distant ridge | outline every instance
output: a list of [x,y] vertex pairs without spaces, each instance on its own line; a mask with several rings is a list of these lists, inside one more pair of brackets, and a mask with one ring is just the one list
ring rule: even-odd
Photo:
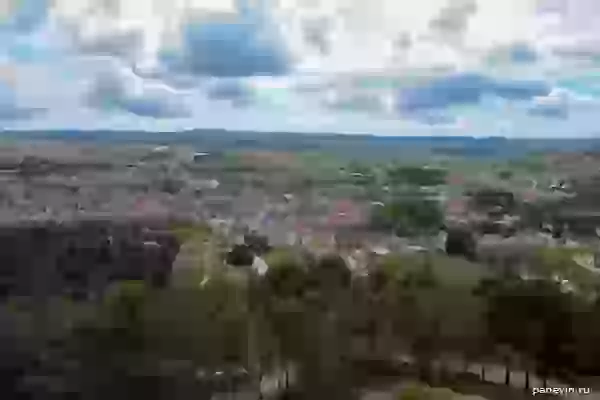
[[563,152],[600,151],[600,138],[564,139],[514,139],[496,136],[488,137],[450,136],[378,136],[366,134],[350,135],[329,133],[307,134],[284,132],[231,131],[218,129],[195,129],[174,132],[124,131],[98,130],[91,131],[73,130],[23,131],[0,131],[0,139],[17,141],[22,140],[54,140],[103,144],[117,143],[122,144],[134,144],[138,143],[188,145],[205,151],[244,150],[262,149],[263,150],[322,151],[340,155],[361,158],[421,157],[430,154],[440,154],[453,156],[495,158],[518,158],[534,152]]

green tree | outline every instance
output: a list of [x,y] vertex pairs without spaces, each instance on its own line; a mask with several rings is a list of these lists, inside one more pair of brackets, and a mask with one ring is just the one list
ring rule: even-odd
[[371,222],[372,226],[381,229],[390,229],[399,235],[408,235],[437,232],[441,226],[443,221],[443,214],[439,205],[436,201],[420,196],[416,198],[395,199],[381,207],[378,207],[373,210]]
[[600,374],[600,345],[597,339],[600,335],[600,301],[597,299],[591,303],[585,302],[579,302],[576,306],[574,314],[574,324],[573,329],[575,337],[575,356],[573,372],[579,375],[596,376]]
[[446,177],[448,172],[444,169],[413,166],[393,166],[387,169],[387,180],[392,185],[405,185],[421,187],[430,187],[442,185],[446,182]]
[[268,254],[269,267],[262,284],[262,309],[276,344],[275,361],[276,370],[283,371],[287,387],[290,366],[294,364],[301,355],[301,342],[302,322],[303,298],[307,283],[306,266],[302,265],[297,258],[290,254],[280,254]]
[[511,180],[514,174],[513,171],[507,170],[502,170],[498,172],[498,177],[502,180],[506,181]]
[[573,349],[572,344],[574,339],[572,334],[573,318],[573,300],[570,294],[562,292],[558,284],[549,280],[538,280],[526,281],[515,278],[509,281],[499,280],[487,284],[488,320],[489,332],[496,344],[516,351],[521,354],[524,359],[535,361],[539,373],[546,379],[551,374],[556,374],[560,369],[562,365],[572,365]]
[[302,299],[302,311],[298,316],[302,323],[298,331],[301,335],[301,340],[296,343],[300,355],[296,362],[298,383],[304,396],[311,398],[322,396],[350,399],[354,398],[353,387],[351,383],[351,366],[349,359],[352,347],[353,307],[351,275],[343,259],[336,255],[327,255],[318,260],[314,266],[308,270],[307,286]]
[[148,398],[160,398],[155,388],[145,377],[151,376],[145,369],[146,365],[143,361],[145,351],[143,313],[147,294],[143,286],[132,281],[114,287],[104,303],[100,305],[92,317],[74,327],[73,335],[69,343],[68,355],[79,366],[73,372],[69,382],[76,386],[74,390],[91,399],[108,397],[125,399],[134,396],[144,396]]

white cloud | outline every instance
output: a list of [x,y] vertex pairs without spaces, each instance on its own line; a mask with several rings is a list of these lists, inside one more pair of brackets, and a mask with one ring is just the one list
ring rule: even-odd
[[[270,5],[270,13],[276,21],[301,68],[313,70],[345,70],[389,68],[400,51],[398,43],[408,39],[414,44],[414,50],[408,49],[410,65],[420,67],[438,63],[431,54],[441,52],[444,62],[459,63],[471,57],[471,52],[461,48],[457,54],[449,55],[445,42],[449,29],[458,25],[468,49],[483,50],[497,45],[518,41],[535,41],[539,24],[535,0],[422,0],[409,4],[395,0],[318,0],[314,1],[290,0],[272,0],[263,2]],[[105,6],[111,2],[96,0],[57,0],[51,16],[55,19],[66,21],[76,27],[82,41],[103,43],[138,32],[142,37],[138,57],[141,61],[153,58],[165,42],[176,43],[180,40],[179,31],[182,24],[190,15],[206,13],[232,14],[236,12],[234,1],[206,0],[124,0],[116,2],[113,8]],[[317,18],[328,21],[329,29],[328,39],[332,47],[330,54],[319,54],[306,40],[304,29],[307,21]],[[441,20],[446,34],[436,38],[431,35],[439,30]]]
[[[543,132],[544,116],[563,115],[561,123],[582,130],[578,121],[587,119],[600,94],[594,61],[600,54],[600,6],[597,0],[562,1],[558,0],[422,0],[409,3],[394,0],[55,0],[44,25],[45,11],[32,8],[36,0],[18,0],[30,8],[20,13],[15,0],[1,2],[0,17],[6,15],[7,26],[0,26],[0,58],[18,70],[17,101],[27,109],[47,108],[49,113],[28,124],[67,124],[116,127],[219,126],[233,128],[362,131],[393,132],[439,132],[431,121],[463,121],[445,132],[463,131],[475,134],[498,122],[504,134]],[[564,85],[568,95],[555,92],[522,105],[506,99],[501,106],[486,98],[458,110],[446,110],[422,116],[420,120],[405,120],[396,111],[399,91],[420,86],[439,76],[459,72],[477,73],[502,78],[544,81],[551,87]],[[118,107],[100,110],[90,109],[88,99],[94,90],[110,94]],[[101,78],[105,67],[99,56],[118,62],[120,73]],[[253,13],[239,7],[241,3],[266,4],[266,13]],[[222,86],[211,79],[239,79],[243,90]],[[590,65],[584,82],[578,66],[583,60]],[[182,30],[191,21],[196,21],[197,30]],[[186,116],[164,110],[190,110]],[[279,72],[280,77],[256,76]],[[241,95],[235,102],[221,100]],[[245,110],[236,109],[235,104],[244,104]],[[510,96],[519,97],[510,86]],[[530,130],[528,117],[535,120]]]

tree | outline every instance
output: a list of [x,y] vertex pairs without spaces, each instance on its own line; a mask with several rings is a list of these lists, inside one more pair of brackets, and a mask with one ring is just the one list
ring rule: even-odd
[[143,379],[145,366],[142,361],[145,354],[144,338],[145,332],[143,318],[146,293],[143,284],[128,282],[116,285],[91,318],[77,325],[69,342],[68,354],[79,367],[73,371],[69,382],[76,387],[72,389],[91,399],[109,397],[126,399],[132,396],[142,396],[159,399],[158,394],[148,381]]
[[393,166],[387,169],[387,178],[390,184],[395,185],[407,185],[421,187],[430,187],[442,185],[446,182],[447,171],[443,169],[412,166]]
[[442,325],[440,308],[438,303],[439,283],[434,275],[428,260],[426,259],[421,269],[411,273],[406,277],[405,288],[413,298],[412,304],[415,308],[414,312],[418,315],[415,322],[416,329],[413,333],[411,346],[413,354],[416,358],[419,369],[420,377],[424,382],[430,382],[433,378],[432,374],[433,362],[437,357],[442,347],[441,338],[441,331]]
[[388,362],[391,354],[398,352],[401,337],[402,321],[399,313],[403,311],[402,307],[403,286],[402,276],[403,269],[407,260],[391,257],[387,257],[374,267],[372,272],[364,279],[366,284],[360,296],[364,303],[363,314],[358,315],[366,325],[366,330],[369,346],[369,358],[381,362]]
[[565,365],[572,365],[572,346],[573,306],[571,294],[562,292],[556,282],[545,280],[535,280],[527,281],[516,278],[510,280],[496,280],[487,284],[488,329],[495,343],[518,352],[526,359],[535,360],[539,371],[545,379],[551,374],[555,374]]
[[379,229],[390,229],[399,235],[408,235],[437,232],[442,225],[443,221],[443,214],[437,202],[423,197],[419,196],[415,198],[396,199],[373,210],[371,222],[372,226]]
[[303,395],[307,398],[324,397],[353,399],[354,395],[350,377],[351,371],[349,359],[351,353],[352,319],[354,312],[352,305],[351,274],[342,258],[333,254],[322,257],[307,273],[307,282],[300,304],[300,311],[295,317],[300,323],[294,334],[300,337],[295,341],[297,381]]
[[309,271],[308,282],[312,290],[316,290],[319,294],[327,297],[331,294],[334,294],[345,289],[349,289],[351,281],[351,273],[343,258],[335,254],[327,254],[320,258],[314,268]]
[[[67,374],[70,390],[90,399],[110,397],[120,399],[143,397],[152,399],[175,398],[185,399],[210,398],[213,393],[225,384],[230,391],[236,390],[240,375],[233,372],[240,368],[248,369],[248,323],[247,290],[243,283],[229,279],[225,276],[215,276],[203,287],[186,287],[155,290],[136,283],[118,284],[87,318],[74,326],[67,347],[68,363],[77,366]],[[225,371],[217,376],[216,371]]]
[[[248,380],[252,380],[256,359],[249,350],[258,344],[254,340],[258,337],[251,333],[251,318],[255,315],[250,313],[250,285],[246,282],[230,278],[226,275],[214,275],[203,287],[180,288],[161,292],[147,308],[146,321],[146,343],[151,350],[148,354],[154,365],[170,379],[174,377],[184,378],[191,387],[190,398],[199,393],[209,393],[226,385],[228,391],[236,390],[236,385],[240,384],[236,371],[251,371]],[[216,371],[224,371],[219,376]]]
[[255,254],[260,255],[267,253],[270,249],[269,241],[267,236],[260,235],[254,231],[244,235],[244,244],[250,248]]
[[509,170],[502,170],[498,172],[498,177],[502,180],[506,181],[511,179],[512,178],[514,174],[513,171]]
[[243,244],[245,245],[236,245],[227,253],[226,258],[226,263],[233,266],[239,267],[246,266],[250,266],[253,264],[255,255],[250,246]]
[[276,373],[283,371],[287,385],[290,367],[302,356],[302,337],[303,321],[301,317],[303,308],[303,297],[306,289],[307,277],[306,266],[302,264],[301,259],[290,253],[277,252],[267,255],[269,269],[260,283],[260,311],[264,317],[264,322],[268,324],[267,328],[272,335],[274,346],[274,351],[270,357]]
[[600,375],[600,345],[597,340],[600,335],[600,301],[597,299],[591,303],[580,303],[575,306],[573,331],[575,336],[575,349],[574,372],[581,375],[596,376]]
[[476,243],[474,235],[468,227],[452,227],[447,230],[447,235],[445,249],[447,254],[453,256],[462,256],[472,261],[476,256]]

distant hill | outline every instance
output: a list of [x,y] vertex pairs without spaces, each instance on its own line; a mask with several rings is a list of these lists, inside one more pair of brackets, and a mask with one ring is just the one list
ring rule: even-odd
[[248,150],[321,151],[337,155],[364,159],[409,158],[417,158],[433,154],[481,158],[518,158],[534,152],[600,151],[600,139],[510,139],[501,137],[478,138],[462,136],[432,137],[424,136],[415,137],[411,136],[385,137],[369,135],[317,134],[308,134],[284,132],[231,131],[214,129],[198,129],[174,132],[118,131],[103,130],[93,131],[65,130],[41,131],[0,131],[0,139],[11,140],[56,140],[77,142],[116,143],[184,144],[193,146],[203,151]]

